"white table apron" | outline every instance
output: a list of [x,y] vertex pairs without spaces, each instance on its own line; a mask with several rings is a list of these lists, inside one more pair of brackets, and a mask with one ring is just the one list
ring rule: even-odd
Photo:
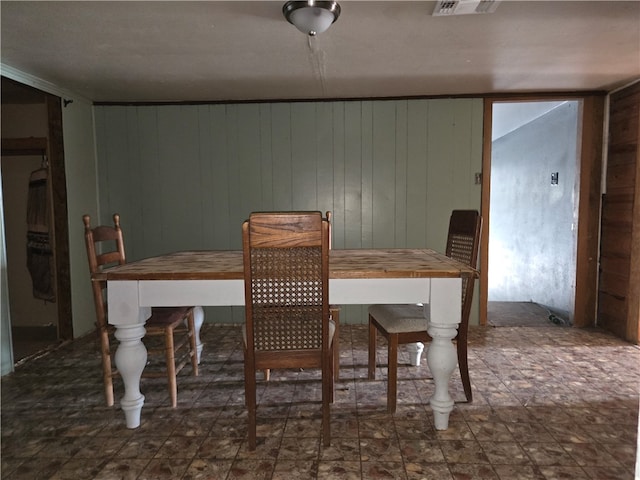
[[[140,390],[140,380],[147,358],[147,352],[141,340],[145,333],[144,324],[150,315],[152,306],[200,305],[207,306],[244,306],[244,280],[228,280],[108,280],[109,322],[116,326],[116,337],[120,342],[115,355],[115,361],[123,379],[125,391],[121,404],[128,428],[135,428],[139,426],[144,397]],[[461,278],[352,278],[330,279],[329,288],[330,302],[335,305],[386,303],[424,303],[425,314],[430,318],[428,332],[432,338],[427,351],[427,363],[434,378],[435,391],[429,402],[433,410],[436,429],[443,430],[448,428],[449,415],[453,408],[453,402],[448,390],[449,380],[457,364],[457,355],[452,342],[461,319]]]

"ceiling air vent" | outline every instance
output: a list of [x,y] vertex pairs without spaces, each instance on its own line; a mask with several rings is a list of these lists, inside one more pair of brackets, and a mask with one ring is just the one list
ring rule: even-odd
[[432,16],[446,16],[453,15],[474,14],[491,13],[495,11],[501,0],[441,0],[436,3],[436,5]]

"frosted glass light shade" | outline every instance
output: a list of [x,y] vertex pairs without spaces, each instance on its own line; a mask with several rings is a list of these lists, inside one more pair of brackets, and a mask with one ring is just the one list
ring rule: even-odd
[[296,27],[301,32],[311,36],[324,32],[336,21],[340,13],[340,7],[336,1],[316,1],[310,0],[308,1],[290,1],[285,3],[283,7],[283,13],[286,19]]

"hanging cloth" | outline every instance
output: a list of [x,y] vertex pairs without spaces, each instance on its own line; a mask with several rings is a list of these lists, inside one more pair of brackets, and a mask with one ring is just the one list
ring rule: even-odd
[[31,173],[29,181],[27,205],[27,267],[32,278],[33,294],[34,298],[42,299],[51,302],[55,302],[54,279],[55,270],[53,252],[50,239],[49,216],[50,209],[47,183],[48,179],[48,168],[41,168]]

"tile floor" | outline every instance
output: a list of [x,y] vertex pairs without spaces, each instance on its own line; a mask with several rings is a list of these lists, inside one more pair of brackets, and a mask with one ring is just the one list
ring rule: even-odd
[[[424,358],[421,367],[400,366],[398,413],[394,416],[385,414],[385,367],[380,367],[377,381],[366,380],[366,326],[343,326],[341,330],[341,375],[332,412],[332,445],[323,449],[320,437],[320,388],[316,372],[273,371],[271,383],[260,385],[258,419],[259,446],[254,453],[246,449],[246,417],[243,401],[241,335],[239,327],[205,325],[202,336],[206,346],[199,377],[191,377],[186,367],[179,378],[179,407],[171,410],[163,380],[142,379],[146,401],[139,429],[125,429],[122,411],[103,405],[99,360],[91,335],[20,366],[16,372],[2,378],[1,479],[461,479],[634,479],[640,376],[640,349],[600,331],[558,327],[472,327],[470,334],[470,366],[475,396],[472,404],[456,403],[447,431],[435,431],[428,399],[434,389]],[[457,372],[449,386],[455,401],[464,397]],[[401,361],[409,360],[406,351],[401,351]],[[119,386],[116,399],[123,394]]]

